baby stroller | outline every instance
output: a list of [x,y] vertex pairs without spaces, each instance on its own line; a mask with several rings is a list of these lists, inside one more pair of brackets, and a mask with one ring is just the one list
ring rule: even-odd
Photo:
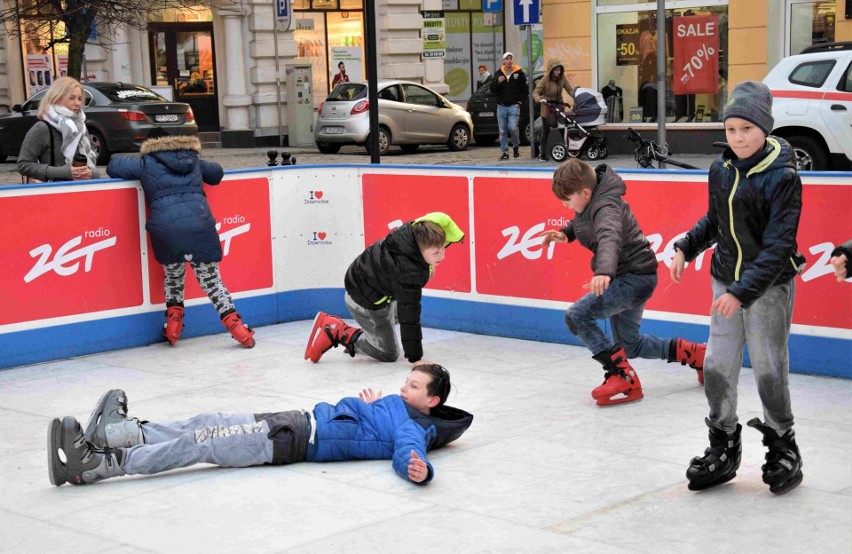
[[579,157],[585,154],[590,160],[605,159],[608,154],[607,140],[599,130],[597,126],[605,125],[607,110],[606,104],[601,93],[591,89],[583,88],[576,88],[574,92],[574,106],[572,111],[565,112],[560,109],[556,109],[557,127],[562,139],[556,142],[548,140],[547,151],[551,159],[558,162],[564,161],[567,156]]

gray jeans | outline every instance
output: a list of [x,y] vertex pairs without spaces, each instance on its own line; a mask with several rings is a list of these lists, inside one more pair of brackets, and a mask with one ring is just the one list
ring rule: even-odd
[[224,467],[245,467],[274,463],[287,463],[305,460],[309,430],[306,417],[302,412],[293,411],[267,414],[238,414],[204,413],[183,421],[164,423],[147,422],[142,424],[144,444],[128,448],[122,469],[128,474],[154,474],[199,463],[209,463]]
[[[734,433],[738,421],[737,412],[737,386],[743,359],[743,346],[747,343],[751,362],[767,425],[782,435],[794,426],[788,383],[789,363],[788,342],[795,292],[795,283],[792,279],[786,283],[772,287],[747,309],[739,308],[730,319],[716,314],[712,314],[704,368],[705,381],[704,386],[710,410],[709,418],[712,425],[729,433]],[[726,286],[714,279],[712,283],[714,300],[726,293]]]
[[395,326],[397,322],[397,307],[396,302],[392,302],[389,306],[380,310],[367,310],[356,303],[347,292],[345,296],[345,303],[351,314],[363,331],[355,343],[355,350],[383,362],[394,362],[399,358],[400,348],[396,341]]

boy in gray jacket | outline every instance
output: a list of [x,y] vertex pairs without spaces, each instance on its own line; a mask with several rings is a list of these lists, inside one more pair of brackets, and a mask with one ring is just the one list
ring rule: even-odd
[[[692,343],[681,338],[665,339],[639,333],[645,302],[650,298],[657,285],[657,259],[628,205],[622,198],[626,191],[626,185],[612,169],[603,163],[594,170],[590,165],[572,157],[557,168],[553,178],[552,190],[563,206],[576,212],[576,216],[564,229],[544,231],[543,244],[578,241],[594,253],[591,264],[594,277],[583,287],[591,291],[572,305],[564,315],[568,328],[593,352],[593,358],[603,365],[605,376],[603,384],[593,390],[592,395],[599,405],[610,405],[640,400],[643,396],[640,380],[627,358],[657,358],[690,366],[698,372],[698,380],[703,383],[704,344]],[[613,339],[606,335],[597,324],[598,319],[608,319],[611,324]]]

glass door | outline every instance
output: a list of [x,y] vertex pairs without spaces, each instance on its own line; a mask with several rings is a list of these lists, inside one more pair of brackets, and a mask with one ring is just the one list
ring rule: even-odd
[[168,86],[172,88],[175,101],[188,103],[192,108],[200,131],[220,131],[219,120],[216,69],[212,23],[188,23],[184,24],[166,23],[150,23],[149,30],[152,82],[161,86]]

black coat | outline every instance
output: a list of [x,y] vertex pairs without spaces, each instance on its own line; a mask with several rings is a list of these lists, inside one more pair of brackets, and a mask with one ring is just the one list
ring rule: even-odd
[[712,164],[709,174],[709,193],[708,212],[695,225],[686,236],[675,243],[675,248],[683,252],[687,261],[691,261],[715,242],[716,246],[712,257],[711,275],[727,286],[727,291],[732,294],[747,308],[771,286],[785,283],[795,276],[803,259],[797,252],[797,233],[802,205],[802,184],[796,169],[792,148],[788,142],[778,137],[769,137],[762,150],[750,158],[739,161],[729,149]]
[[[515,65],[507,76],[503,66],[494,76],[490,86],[490,90],[497,95],[498,104],[508,106],[522,103],[529,95],[527,79],[523,71],[519,66]],[[507,78],[502,82],[498,82],[501,75]]]

